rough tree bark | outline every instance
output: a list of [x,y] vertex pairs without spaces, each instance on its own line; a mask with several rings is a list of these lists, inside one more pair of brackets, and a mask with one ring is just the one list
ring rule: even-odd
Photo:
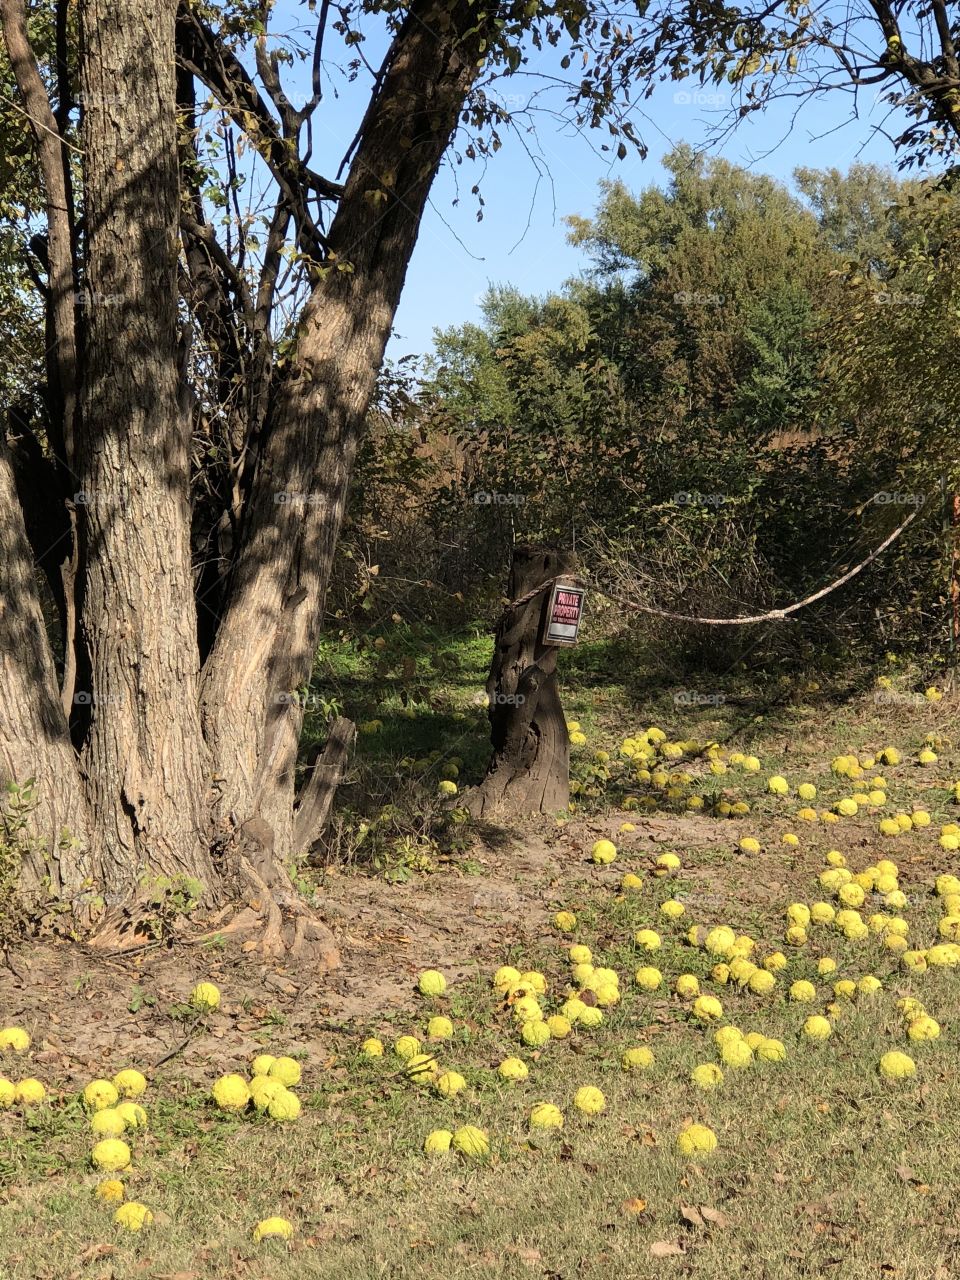
[[[45,255],[47,267],[46,294],[46,399],[50,409],[47,433],[50,456],[45,456],[41,444],[15,411],[10,411],[11,425],[19,437],[14,462],[21,461],[18,489],[34,554],[49,583],[59,616],[64,668],[60,691],[64,713],[69,720],[78,665],[75,588],[78,564],[72,511],[64,500],[77,488],[73,483],[79,366],[76,296],[75,223],[69,160],[29,38],[24,0],[0,0],[0,25],[15,81],[33,125],[45,202],[46,222]],[[58,64],[58,86],[62,97],[66,97],[67,68]],[[58,10],[58,50],[64,38],[66,14]],[[58,495],[64,505],[57,509],[55,499]]]
[[[545,646],[539,641],[550,593],[547,587],[527,602],[505,611],[497,626],[494,654],[487,683],[493,752],[486,777],[478,787],[464,798],[464,806],[477,817],[553,813],[565,808],[569,801],[569,736],[557,686],[556,667],[559,648]],[[536,588],[572,571],[573,561],[567,552],[526,545],[514,549],[507,591],[510,601],[518,600]]]
[[243,548],[235,567],[225,614],[204,671],[201,690],[204,730],[213,755],[212,781],[221,833],[236,830],[254,816],[272,828],[275,855],[280,863],[294,851],[294,775],[302,715],[292,692],[309,679],[352,466],[429,190],[459,117],[464,97],[479,68],[472,42],[463,42],[463,32],[476,25],[475,9],[465,2],[450,6],[423,0],[413,5],[365,119],[328,240],[328,259],[300,322],[295,359],[277,389],[269,415],[270,428],[255,471]]
[[[17,505],[6,457],[0,477],[0,521],[13,555],[3,569],[0,777],[42,776],[44,809],[33,824],[49,844],[61,822],[88,836],[89,848],[67,851],[55,887],[93,881],[118,908],[98,931],[101,943],[129,934],[142,875],[183,873],[202,880],[228,927],[261,926],[264,952],[303,954],[309,945],[327,968],[336,961],[329,933],[300,906],[288,869],[293,854],[309,848],[329,809],[331,784],[351,739],[344,722],[298,798],[293,789],[303,710],[295,692],[309,681],[352,466],[429,191],[501,20],[497,8],[478,12],[472,0],[418,0],[392,16],[390,49],[348,158],[344,184],[313,174],[298,148],[304,118],[283,96],[265,36],[255,49],[259,77],[282,123],[280,129],[230,42],[209,28],[210,14],[172,0],[82,0],[78,2],[80,134],[83,175],[83,252],[80,256],[63,139],[74,99],[66,59],[57,69],[59,104],[51,113],[26,36],[23,0],[0,0],[0,10],[43,169],[52,242],[47,311],[56,350],[68,353],[59,385],[79,387],[76,411],[64,402],[48,436],[68,427],[74,443],[58,452],[76,501],[75,576],[66,589],[79,616],[77,698],[57,708],[54,663],[42,626],[22,508]],[[203,176],[177,138],[178,99],[188,141],[193,108],[192,77],[202,81],[267,167],[279,192],[256,291],[204,221]],[[226,521],[230,537],[213,539],[215,565],[195,574],[191,556],[191,410],[179,384],[189,358],[189,333],[178,333],[178,250],[183,237],[183,302],[205,340],[222,395],[253,374],[247,419],[231,405],[224,470],[199,520],[201,539]],[[292,348],[274,368],[270,327],[288,224],[312,284]],[[318,15],[313,107],[322,94],[320,48],[330,5]],[[213,603],[198,639],[196,578]],[[83,323],[69,310],[78,256]],[[337,204],[328,233],[315,209],[318,199]],[[66,0],[58,0],[58,37],[65,50]],[[38,858],[28,872],[36,882],[45,874]],[[226,339],[234,365],[219,360]]]
[[[76,760],[60,698],[37,590],[32,554],[18,501],[8,449],[0,439],[0,618],[0,779],[24,783],[31,777],[37,781],[38,809],[33,813],[32,830],[36,838],[25,846],[21,883],[28,896],[39,891],[48,877],[53,894],[68,899],[73,898],[96,869],[88,853],[91,824],[76,765]],[[61,843],[65,828],[73,844]]]
[[77,693],[88,701],[90,717],[81,764],[100,836],[103,874],[112,898],[128,895],[143,871],[194,875],[212,889],[217,883],[205,834],[203,745],[198,710],[199,667],[189,533],[189,424],[178,403],[177,263],[179,240],[179,195],[174,56],[175,0],[81,0],[79,15],[86,262],[87,332],[77,461],[84,501],[78,505],[83,578],[82,631],[90,660],[91,688]]

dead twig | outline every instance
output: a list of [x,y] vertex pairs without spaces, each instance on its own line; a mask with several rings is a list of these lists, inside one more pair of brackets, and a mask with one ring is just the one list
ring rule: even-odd
[[204,1016],[201,1012],[195,1019],[183,1041],[170,1050],[156,1061],[153,1068],[155,1070],[162,1066],[182,1052],[189,1044],[197,1028],[200,1024]]

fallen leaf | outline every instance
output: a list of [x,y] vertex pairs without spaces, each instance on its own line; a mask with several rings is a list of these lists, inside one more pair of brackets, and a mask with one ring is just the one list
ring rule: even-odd
[[315,1249],[322,1244],[329,1244],[331,1240],[337,1239],[337,1229],[333,1226],[329,1226],[322,1231],[316,1231],[311,1235],[307,1235],[303,1243],[308,1248]]
[[624,1212],[635,1214],[641,1214],[646,1208],[647,1202],[640,1198],[634,1198],[623,1201],[622,1208]]
[[102,1258],[112,1256],[116,1251],[115,1246],[104,1243],[89,1246],[80,1256],[80,1262],[87,1263]]
[[509,1253],[519,1258],[520,1261],[529,1266],[539,1263],[542,1259],[542,1254],[537,1248],[525,1247],[511,1244],[506,1246],[505,1252]]
[[729,1219],[719,1210],[706,1206],[701,1206],[700,1212],[703,1219],[713,1225],[721,1229],[726,1228],[729,1224]]
[[649,1250],[651,1255],[658,1258],[681,1255],[685,1252],[682,1246],[676,1243],[667,1241],[657,1241],[650,1244]]
[[683,1220],[689,1224],[694,1226],[701,1227],[705,1225],[704,1220],[699,1210],[694,1206],[690,1206],[680,1205],[680,1215]]

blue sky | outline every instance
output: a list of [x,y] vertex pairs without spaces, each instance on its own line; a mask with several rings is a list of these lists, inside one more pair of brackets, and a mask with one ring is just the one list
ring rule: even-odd
[[[635,190],[667,180],[659,160],[679,141],[704,146],[717,121],[718,109],[674,100],[683,87],[663,84],[644,104],[638,130],[650,150],[644,161],[631,151],[621,163],[598,151],[605,132],[579,137],[542,121],[538,125],[538,144],[549,172],[549,180],[541,179],[519,140],[509,137],[486,169],[480,189],[485,203],[483,221],[477,223],[469,161],[456,173],[447,165],[436,181],[409,271],[389,350],[391,356],[430,350],[433,329],[480,318],[477,303],[489,283],[511,283],[526,293],[543,294],[585,268],[583,251],[568,244],[563,216],[574,213],[588,215],[597,207],[599,181],[616,177]],[[849,101],[845,95],[833,94],[819,102],[807,101],[792,127],[793,106],[782,102],[746,118],[733,135],[711,153],[788,181],[795,167],[846,167],[859,160],[892,167],[895,163],[889,139],[871,132],[887,110],[883,107],[822,138],[847,116]],[[460,204],[454,207],[458,177],[462,189]]]
[[[510,283],[527,293],[541,294],[557,288],[586,265],[582,252],[566,243],[565,214],[590,214],[596,206],[600,180],[618,177],[634,190],[666,181],[660,160],[678,141],[704,147],[724,114],[723,106],[695,98],[697,86],[666,83],[641,102],[631,116],[650,153],[643,161],[632,151],[619,163],[599,149],[610,138],[605,130],[581,135],[546,113],[537,120],[535,142],[504,133],[504,147],[482,168],[478,162],[446,163],[435,184],[409,270],[388,353],[391,358],[430,350],[434,329],[479,319],[478,302],[489,283]],[[889,138],[875,132],[890,109],[873,103],[869,88],[860,102],[860,118],[838,128],[850,115],[850,95],[832,92],[817,100],[781,102],[747,116],[722,144],[709,152],[788,181],[796,166],[846,168],[857,160],[893,167],[895,162]],[[362,115],[369,79],[362,74],[353,85],[331,69],[326,99],[316,114],[314,163],[331,176]],[[499,83],[507,108],[523,107],[526,95],[539,84],[521,73]],[[291,0],[281,0],[276,13],[307,38],[306,11]],[[526,72],[550,71],[556,66],[557,52],[532,53]],[[306,72],[298,67],[284,76],[285,83],[308,90]],[[382,56],[383,42],[373,33],[365,52],[372,65]],[[480,179],[484,218],[477,222],[477,202],[469,188]],[[539,167],[527,155],[528,145],[541,155]],[[700,95],[722,93],[722,89],[707,87]]]

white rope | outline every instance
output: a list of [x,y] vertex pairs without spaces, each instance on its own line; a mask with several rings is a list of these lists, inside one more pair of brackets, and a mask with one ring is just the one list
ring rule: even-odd
[[[595,583],[590,583],[591,588],[604,597],[630,610],[678,621],[715,626],[751,625],[769,621],[783,621],[791,614],[823,598],[848,582],[859,574],[875,560],[908,528],[921,510],[918,506],[892,533],[861,562],[825,587],[787,606],[760,614],[730,618],[701,617],[663,609],[619,597]],[[574,575],[561,575],[548,580],[518,599],[507,604],[505,613],[527,603],[561,578],[568,578]]]

